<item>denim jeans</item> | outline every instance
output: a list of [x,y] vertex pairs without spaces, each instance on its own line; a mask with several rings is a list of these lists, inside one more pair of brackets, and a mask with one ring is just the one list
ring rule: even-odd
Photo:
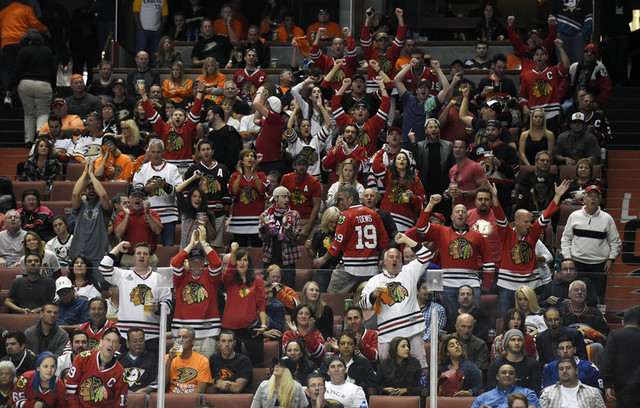
[[498,317],[503,317],[508,309],[515,308],[515,291],[499,287],[498,286],[498,297],[499,295],[498,302],[499,304]]

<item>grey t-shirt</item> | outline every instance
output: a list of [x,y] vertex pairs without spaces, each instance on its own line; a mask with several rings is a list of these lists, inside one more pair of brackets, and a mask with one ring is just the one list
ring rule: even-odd
[[73,258],[80,254],[84,254],[94,263],[93,265],[96,269],[100,262],[108,250],[108,241],[107,230],[111,213],[111,209],[105,211],[99,199],[93,204],[83,199],[81,206],[76,210],[74,210],[75,222],[74,238],[70,248],[70,258]]

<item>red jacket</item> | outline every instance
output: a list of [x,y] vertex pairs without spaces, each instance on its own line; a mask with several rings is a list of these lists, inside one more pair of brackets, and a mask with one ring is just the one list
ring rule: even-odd
[[[355,42],[352,36],[349,36],[347,43],[347,54],[345,55],[346,63],[336,74],[333,80],[330,84],[331,88],[335,91],[339,90],[342,84],[342,80],[345,78],[352,78],[356,73],[359,61],[357,56]],[[322,53],[319,44],[312,44],[310,51],[310,56],[312,60],[321,70],[326,76],[335,64],[335,58],[330,57]]]
[[[392,79],[395,77],[395,64],[401,53],[406,36],[406,26],[399,26],[397,32],[396,36],[391,46],[384,55],[380,55],[374,44],[374,40],[372,39],[369,27],[364,24],[361,31],[361,44],[366,62],[372,59],[379,61],[380,68],[387,76]],[[370,81],[378,75],[369,64],[367,77]]]

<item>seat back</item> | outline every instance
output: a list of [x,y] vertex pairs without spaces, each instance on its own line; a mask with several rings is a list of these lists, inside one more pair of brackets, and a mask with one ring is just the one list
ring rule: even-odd
[[12,191],[17,202],[22,200],[23,192],[30,189],[34,189],[37,190],[40,196],[40,201],[43,201],[47,199],[48,193],[47,195],[46,182],[44,181],[14,181],[12,184]]
[[375,395],[371,395],[369,399],[369,408],[385,408],[389,407],[400,408],[420,408],[420,396],[391,396]]
[[145,393],[137,393],[132,392],[128,393],[128,400],[127,407],[130,408],[145,408],[147,401],[147,394]]
[[[165,394],[165,401],[164,408],[177,408],[194,407],[198,405],[200,396],[199,394]],[[157,408],[158,397],[157,393],[150,393],[148,408]]]
[[19,268],[0,268],[0,289],[8,290],[15,279],[19,276],[21,276],[21,272]]
[[[470,408],[475,400],[475,397],[447,397],[437,396],[437,408]],[[432,397],[427,397],[426,407],[430,407],[430,398]]]
[[65,180],[74,182],[78,180],[83,172],[84,170],[84,164],[82,163],[69,162],[67,166],[65,177]]
[[52,185],[51,191],[49,199],[51,201],[71,201],[72,192],[76,182],[66,181],[54,181]]
[[262,382],[263,381],[267,379],[269,374],[270,370],[269,368],[253,368],[252,384],[251,391],[253,393],[255,393]]
[[166,267],[170,266],[170,262],[173,257],[179,253],[180,249],[180,245],[175,245],[171,246],[158,246],[155,252],[158,258],[158,267]]
[[[215,407],[232,408],[248,408],[251,406],[253,399],[253,394],[203,394],[203,403],[208,403]],[[185,408],[186,406],[180,407]]]
[[39,314],[26,314],[0,313],[0,321],[2,325],[6,330],[10,331],[15,330],[23,332],[28,328],[32,326],[37,322],[39,318]]
[[333,312],[334,316],[344,316],[345,312],[345,301],[349,296],[348,294],[330,293],[323,293],[321,296],[325,303],[330,306]]

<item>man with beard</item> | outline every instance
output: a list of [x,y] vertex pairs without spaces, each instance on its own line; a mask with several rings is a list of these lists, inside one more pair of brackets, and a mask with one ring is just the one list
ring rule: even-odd
[[[195,331],[194,350],[208,359],[216,352],[215,338],[219,335],[221,326],[217,300],[218,296],[218,288],[221,283],[222,273],[222,263],[218,255],[206,241],[206,232],[204,226],[193,231],[189,244],[174,257],[171,261],[176,299],[176,304],[172,324],[172,333],[177,336],[179,329],[187,323]],[[188,256],[188,269],[184,266]]]
[[149,393],[157,390],[157,381],[158,359],[156,354],[150,351],[146,350],[145,335],[143,330],[138,327],[132,327],[127,334],[127,345],[128,351],[119,355],[118,359],[119,363],[124,367],[124,380],[128,386],[129,392],[144,393]]
[[25,330],[26,342],[26,347],[37,355],[45,351],[49,351],[55,354],[56,358],[62,355],[64,348],[68,341],[69,337],[66,331],[57,325],[58,313],[59,309],[57,305],[53,303],[46,303],[40,311],[40,319],[32,326]]
[[[211,130],[205,138],[212,142],[213,155],[213,159],[226,166],[227,169],[235,169],[239,154],[242,148],[242,138],[236,129],[232,126],[226,124],[224,117],[224,113],[222,109],[219,105],[215,105],[211,108],[212,118],[209,124]],[[235,85],[230,81],[225,84],[225,95],[229,87],[233,89],[235,94]]]
[[510,215],[511,203],[511,193],[514,187],[515,181],[515,176],[519,170],[519,159],[517,151],[514,148],[500,140],[500,134],[502,129],[502,125],[500,121],[496,119],[491,119],[486,121],[485,134],[486,140],[478,145],[474,145],[470,158],[481,164],[485,171],[488,181],[495,184],[497,188],[499,202],[505,212]]
[[557,139],[554,150],[554,156],[557,163],[571,166],[575,166],[578,161],[584,158],[588,158],[591,164],[598,164],[600,156],[600,146],[597,139],[594,134],[587,130],[584,113],[579,112],[571,114],[570,129],[560,134]]
[[[187,170],[184,177],[188,184],[179,190],[188,191],[197,186],[205,193],[202,199],[206,201],[207,207],[215,216],[215,223],[214,228],[216,232],[216,237],[212,243],[213,246],[219,248],[223,246],[224,230],[224,226],[226,215],[226,210],[231,204],[231,198],[228,191],[228,183],[230,176],[229,170],[225,164],[221,163],[214,159],[214,146],[210,139],[201,139],[196,146],[200,161],[190,166]],[[183,228],[185,228],[184,221],[183,219]]]
[[323,191],[320,182],[307,171],[309,166],[308,159],[304,154],[299,154],[294,157],[293,162],[294,172],[284,175],[281,181],[280,185],[287,188],[290,192],[292,196],[291,208],[300,214],[301,233],[301,237],[305,239],[313,234],[318,218]]
[[158,263],[158,258],[155,252],[157,248],[157,241],[163,230],[163,226],[158,212],[150,208],[150,203],[147,199],[147,192],[142,188],[133,188],[129,194],[129,205],[124,206],[117,216],[114,225],[114,235],[121,241],[128,241],[131,245],[130,250],[122,258],[120,264],[125,267],[134,265],[133,252],[133,248],[140,242],[145,242],[149,243],[152,255],[150,261],[150,266],[155,267]]
[[11,312],[22,314],[34,314],[40,312],[43,305],[53,301],[55,294],[55,282],[49,277],[45,277],[41,276],[41,257],[36,253],[31,252],[25,258],[25,268],[26,276],[20,276],[12,282],[4,304]]
[[[428,284],[423,276],[418,280],[417,287],[417,296],[418,304],[425,320],[426,327],[423,336],[423,341],[426,343],[430,343],[431,337],[431,325],[436,323],[438,327],[438,331],[444,330],[447,320],[446,312],[443,306],[433,300],[433,291],[429,290]],[[436,308],[438,317],[436,322],[432,323],[431,318],[431,310]]]
[[[49,116],[47,123],[48,132],[42,133],[38,136],[48,138],[54,151],[54,155],[61,163],[69,161],[75,148],[75,142],[73,137],[63,132],[63,126],[61,117],[54,114]],[[35,144],[30,151],[29,156],[32,155],[36,147]],[[84,124],[81,125],[84,129]]]
[[66,352],[57,358],[57,362],[55,374],[64,381],[66,378],[68,372],[71,367],[74,360],[79,354],[87,350],[88,342],[88,336],[86,332],[76,329],[71,335],[70,341],[71,347],[71,352]]
[[1,361],[11,361],[15,367],[16,372],[16,376],[20,376],[25,372],[36,369],[35,362],[36,364],[37,356],[32,352],[26,348],[26,338],[24,333],[20,331],[10,331],[4,336],[7,355],[3,357]]
[[333,148],[332,147],[322,160],[322,169],[327,172],[332,172],[331,183],[337,182],[339,178],[337,172],[342,162],[348,158],[352,158],[356,163],[358,167],[358,176],[362,171],[367,158],[367,150],[362,146],[356,143],[356,139],[359,132],[359,128],[356,124],[348,123],[342,127],[342,135],[339,135]]
[[[92,163],[87,159],[83,172],[76,183],[72,193],[71,200],[75,221],[74,239],[69,250],[69,256],[71,260],[81,254],[86,255],[92,262],[94,266],[98,264],[108,249],[108,237],[107,230],[111,214],[111,203],[106,191],[94,174]],[[95,281],[103,289],[104,279],[95,268],[92,272]],[[87,200],[82,200],[83,189]]]
[[[442,139],[440,136],[440,122],[436,119],[431,118],[426,121],[424,128],[425,128],[426,139],[418,142],[414,144],[412,139],[412,151],[414,155],[416,163],[416,168],[419,172],[419,176],[425,189],[425,196],[429,197],[434,194],[439,194],[448,188],[449,182],[448,175],[448,171],[455,163],[453,155],[453,143]],[[437,211],[449,213],[438,207]],[[417,92],[421,92],[419,87]],[[411,132],[409,136],[411,139]]]
[[468,157],[469,143],[465,138],[457,138],[453,144],[453,155],[455,163],[448,171],[449,187],[445,191],[445,195],[451,198],[453,206],[460,204],[464,205],[467,210],[474,208],[474,198],[476,193],[479,188],[488,186],[487,181],[486,173],[481,165]]
[[105,333],[98,350],[92,351],[84,351],[75,359],[67,377],[67,397],[70,408],[89,408],[99,406],[105,406],[123,408],[127,406],[127,386],[123,377],[124,370],[121,364],[116,360],[115,354],[120,348],[120,332],[114,328],[110,328]]
[[209,361],[213,385],[216,392],[223,393],[241,393],[250,387],[252,380],[252,368],[251,360],[246,355],[234,352],[236,341],[233,331],[226,329],[222,329],[218,341],[217,353],[212,356]]
[[468,211],[468,218],[467,223],[471,229],[477,231],[483,235],[492,252],[497,270],[500,266],[501,254],[500,240],[495,215],[492,208],[492,195],[490,189],[486,188],[480,188],[476,193],[475,204],[475,208]]

